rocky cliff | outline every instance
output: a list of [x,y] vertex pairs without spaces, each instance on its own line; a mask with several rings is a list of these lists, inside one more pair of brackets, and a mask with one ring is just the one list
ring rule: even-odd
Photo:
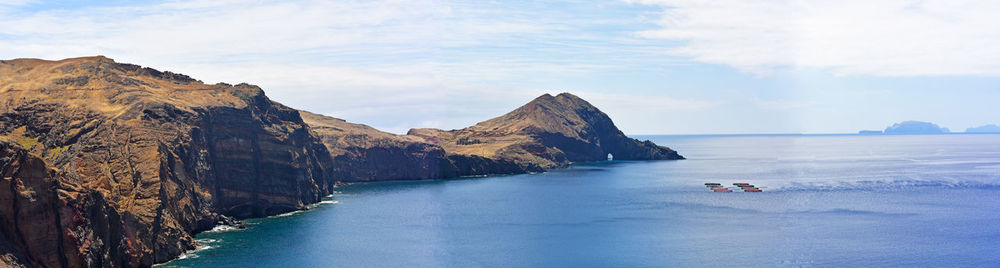
[[300,111],[305,122],[309,124],[315,136],[319,137],[326,147],[334,161],[329,170],[335,180],[345,182],[402,180],[437,179],[476,175],[501,174],[514,174],[542,171],[539,167],[523,167],[511,161],[480,156],[455,154],[447,152],[439,145],[426,141],[423,137],[411,135],[397,135],[381,131],[366,125],[349,123],[341,119]]
[[582,99],[566,93],[556,96],[544,95],[509,113],[462,130],[413,129],[408,136],[386,133],[364,125],[293,109],[269,100],[261,89],[252,85],[206,84],[184,75],[116,62],[102,56],[53,61],[22,59],[0,61],[0,222],[0,266],[65,267],[143,267],[166,261],[196,246],[192,235],[234,218],[260,217],[301,209],[331,193],[337,182],[451,178],[456,176],[537,172],[566,166],[574,162],[603,160],[608,153],[625,160],[682,159],[674,150],[626,137],[605,114]]
[[[60,240],[58,250],[32,249],[29,241],[59,238],[34,232],[4,232],[7,244],[20,249],[18,256],[42,267],[77,266],[146,266],[171,259],[196,245],[191,234],[210,228],[227,215],[238,218],[270,215],[302,208],[332,192],[332,181],[325,170],[332,162],[326,148],[312,136],[297,111],[269,100],[259,88],[249,85],[207,85],[183,75],[119,63],[101,56],[53,61],[26,59],[0,61],[0,133],[59,171],[57,176],[16,181],[37,183],[75,186],[86,199],[30,198],[13,206],[23,210],[38,206],[61,212],[86,203],[94,206],[79,209],[88,213],[69,215],[58,219],[63,229],[86,230],[96,222],[108,226],[101,232],[115,235],[72,237]],[[18,219],[16,214],[2,214],[0,219],[21,228],[47,225],[54,220],[41,216]]]
[[446,153],[441,147],[425,142],[418,137],[397,135],[381,131],[366,125],[349,123],[344,120],[303,111],[299,111],[303,118],[317,137],[323,142],[334,161],[330,169],[335,180],[348,182],[357,181],[406,180],[433,179],[452,177],[456,175],[455,169],[446,157]]
[[64,174],[50,165],[39,156],[31,153],[13,141],[0,138],[0,172],[4,178],[0,182],[0,228],[3,235],[0,239],[0,258],[0,264],[14,267],[28,265],[35,267],[136,266],[138,260],[137,249],[128,244],[128,239],[122,231],[121,218],[108,204],[100,193],[72,183],[64,178]]

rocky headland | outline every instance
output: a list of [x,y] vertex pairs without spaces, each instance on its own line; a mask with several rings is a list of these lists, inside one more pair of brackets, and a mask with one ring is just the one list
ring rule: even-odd
[[192,235],[233,219],[273,215],[304,208],[330,194],[339,182],[436,179],[470,175],[529,173],[564,167],[574,162],[604,160],[609,153],[622,160],[684,159],[676,152],[663,146],[626,137],[603,112],[568,92],[554,96],[546,94],[505,115],[459,130],[413,129],[406,135],[396,135],[331,117],[295,110],[268,99],[261,89],[252,85],[206,84],[184,75],[116,62],[103,56],[54,61],[22,59],[0,61],[0,170],[3,174],[0,196],[0,265],[39,267],[144,267],[172,259],[196,246]]
[[684,159],[676,151],[647,141],[640,141],[626,136],[616,127],[608,116],[581,98],[568,93],[562,93],[556,96],[545,94],[506,114],[463,129],[446,131],[437,129],[412,129],[407,134],[420,137],[427,142],[440,146],[454,159],[472,159],[480,158],[512,163],[524,171],[538,171],[548,169],[565,167],[572,162],[605,161],[610,153],[616,160],[653,160]]

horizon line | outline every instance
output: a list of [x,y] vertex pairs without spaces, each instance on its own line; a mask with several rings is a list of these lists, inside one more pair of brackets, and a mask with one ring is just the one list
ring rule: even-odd
[[626,136],[818,136],[847,135],[870,136],[896,136],[919,135],[967,135],[990,134],[1000,134],[1000,132],[958,132],[936,133],[926,133],[904,134],[863,134],[855,132],[853,133],[705,133],[683,134],[626,134]]

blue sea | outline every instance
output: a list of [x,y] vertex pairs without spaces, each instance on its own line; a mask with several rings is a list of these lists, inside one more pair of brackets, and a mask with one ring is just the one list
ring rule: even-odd
[[[204,247],[165,265],[169,267],[665,267],[849,267],[868,266],[891,267],[934,266],[941,267],[1000,266],[1000,135],[978,135],[932,135],[878,136],[844,135],[654,136],[636,137],[672,147],[689,159],[677,161],[616,161],[578,164],[568,169],[532,174],[429,181],[355,184],[340,188],[338,193],[310,211],[248,221],[247,230],[217,230],[197,235]],[[723,183],[747,182],[762,188],[763,192],[712,193],[703,184],[709,182]]]

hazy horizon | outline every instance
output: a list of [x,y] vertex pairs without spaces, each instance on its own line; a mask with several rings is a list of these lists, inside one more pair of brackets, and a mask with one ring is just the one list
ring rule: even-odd
[[133,2],[0,0],[0,58],[28,58],[59,59],[103,54],[118,61],[186,74],[206,82],[249,83],[261,86],[272,99],[293,107],[337,117],[396,133],[419,127],[450,129],[465,127],[507,112],[544,93],[572,92],[606,112],[624,132],[633,135],[670,134],[845,133],[881,129],[898,122],[912,120],[931,122],[955,131],[997,123],[1000,76],[1000,27],[982,27],[1000,22],[991,10],[1000,10],[1000,3],[972,1],[902,1],[786,2],[634,0],[597,3],[574,1],[465,3],[456,1],[295,1],[276,3],[253,1],[197,1]]

